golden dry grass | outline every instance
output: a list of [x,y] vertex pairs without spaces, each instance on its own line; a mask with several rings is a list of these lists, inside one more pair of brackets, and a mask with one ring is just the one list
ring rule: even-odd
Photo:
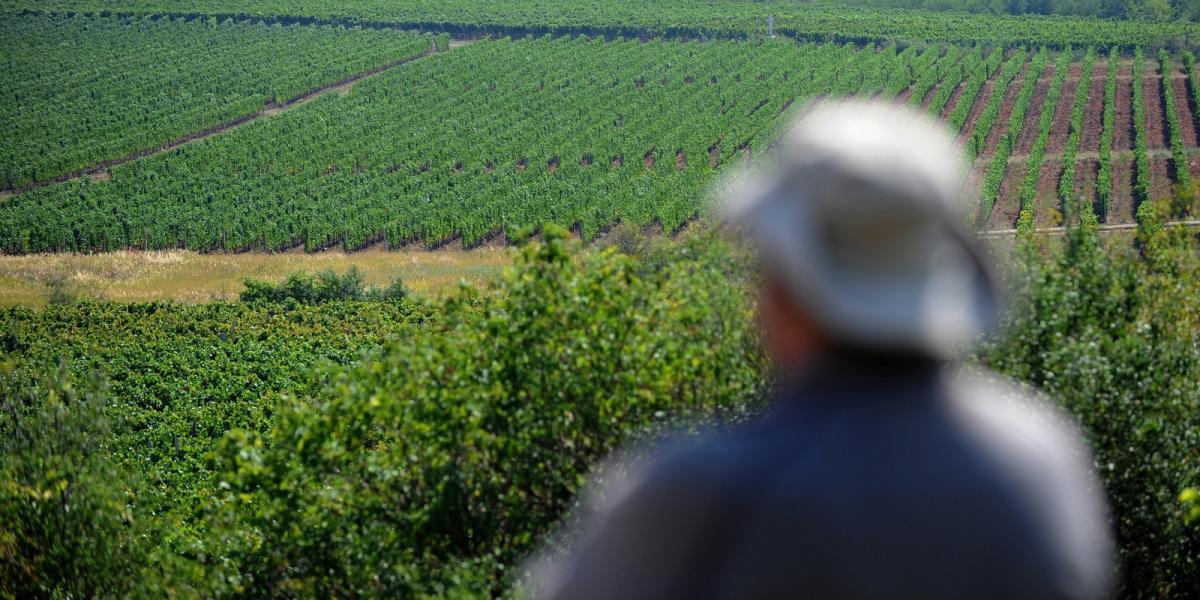
[[513,261],[509,249],[486,247],[468,251],[457,249],[431,251],[420,249],[393,251],[371,250],[349,253],[334,251],[313,254],[293,253],[200,254],[187,251],[125,251],[94,255],[54,254],[19,256],[0,256],[0,305],[44,305],[55,285],[74,295],[124,302],[162,300],[196,303],[220,299],[235,299],[243,288],[242,279],[249,278],[277,281],[294,272],[314,272],[329,269],[342,274],[353,265],[364,271],[368,285],[385,284],[399,276],[413,292],[435,298],[458,286],[460,279],[479,284],[491,279]]

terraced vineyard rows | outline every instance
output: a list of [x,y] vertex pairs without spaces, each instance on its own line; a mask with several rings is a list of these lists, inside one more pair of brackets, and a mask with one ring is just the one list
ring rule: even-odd
[[604,0],[417,0],[119,0],[0,0],[0,10],[79,11],[149,14],[218,15],[245,19],[296,20],[442,30],[464,35],[579,34],[636,37],[742,38],[766,36],[768,30],[767,17],[774,15],[776,33],[809,41],[864,42],[910,41],[956,43],[1021,44],[1062,48],[1073,46],[1200,45],[1200,24],[1181,22],[1159,22],[1150,27],[1138,22],[1072,17],[1004,16],[837,6],[833,3],[772,1],[756,2],[717,2],[702,0]]
[[[501,234],[507,241],[526,237],[547,221],[574,228],[587,239],[620,220],[673,230],[699,213],[715,171],[745,163],[769,148],[778,126],[809,97],[859,94],[893,98],[939,116],[960,132],[980,193],[979,222],[990,228],[1011,228],[1022,209],[1040,226],[1054,226],[1074,200],[1097,207],[1110,223],[1133,220],[1133,187],[1144,200],[1185,175],[1166,171],[1177,146],[1186,160],[1195,155],[1195,116],[1186,96],[1197,84],[1172,74],[1195,71],[1189,53],[1159,55],[1163,80],[1114,54],[1107,69],[1092,71],[1093,49],[1061,51],[927,45],[800,43],[785,39],[750,41],[634,41],[549,37],[484,40],[386,71],[341,95],[324,96],[298,108],[201,141],[111,168],[100,181],[82,178],[18,194],[0,203],[0,250],[11,252],[185,247],[202,250],[359,248],[377,243],[440,245],[457,239],[469,247]],[[25,15],[17,20],[47,27],[123,27],[154,41],[158,27],[189,31],[198,44],[216,44],[236,33],[252,41],[286,35],[344,37],[372,34],[411,53],[429,50],[430,37],[309,27],[77,17],[60,19]],[[1171,148],[1147,146],[1145,131],[1171,130]],[[156,140],[152,129],[126,135],[132,147],[151,147]],[[27,70],[12,89],[32,89],[42,80]],[[153,113],[173,124],[169,110]],[[1170,94],[1183,89],[1182,103]]]
[[0,89],[0,119],[7,129],[0,141],[0,189],[18,188],[116,158],[259,111],[267,104],[283,104],[307,91],[363,71],[423,53],[430,48],[431,38],[397,32],[308,26],[260,26],[233,22],[30,16],[7,16],[0,20],[0,66],[4,84]]
[[[78,180],[10,198],[0,214],[0,245],[11,251],[185,246],[199,249],[360,247],[381,239],[392,245],[417,239],[434,246],[459,236],[469,245],[501,232],[514,239],[546,221],[577,226],[585,237],[620,219],[642,224],[656,220],[670,231],[697,213],[701,192],[717,165],[741,161],[749,148],[761,149],[795,102],[810,96],[883,93],[892,72],[911,69],[915,54],[844,45],[773,43],[626,42],[556,39],[480,42],[395,69],[356,86],[347,97],[322,98],[302,108],[225,134],[113,169],[111,182]],[[959,50],[949,49],[938,61],[957,60]]]

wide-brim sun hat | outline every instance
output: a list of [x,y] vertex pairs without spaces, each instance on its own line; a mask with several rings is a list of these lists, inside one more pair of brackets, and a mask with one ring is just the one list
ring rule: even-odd
[[966,169],[953,135],[942,125],[920,113],[888,103],[862,100],[839,100],[810,104],[780,138],[774,162],[733,189],[724,202],[724,216],[746,234],[770,276],[786,287],[793,299],[839,344],[870,350],[908,352],[944,357],[958,353],[996,324],[1001,295],[977,241],[966,228],[971,206],[964,193]]

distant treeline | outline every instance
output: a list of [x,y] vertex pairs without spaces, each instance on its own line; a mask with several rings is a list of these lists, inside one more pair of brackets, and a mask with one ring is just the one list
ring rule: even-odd
[[1195,22],[1200,21],[1200,0],[839,0],[845,4],[881,7],[963,11],[977,13],[1020,15],[1032,14],[1045,15],[1068,15],[1107,18],[1158,21],[1184,20]]

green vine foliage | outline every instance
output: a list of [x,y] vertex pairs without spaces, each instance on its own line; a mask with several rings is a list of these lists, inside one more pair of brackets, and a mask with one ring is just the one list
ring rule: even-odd
[[[646,241],[626,229],[609,248],[576,252],[562,230],[548,225],[492,289],[465,288],[442,303],[338,300],[309,304],[290,298],[199,306],[98,303],[0,311],[0,378],[5,404],[0,413],[0,507],[6,587],[23,596],[77,596],[330,597],[477,597],[513,594],[520,561],[563,521],[579,487],[598,476],[591,468],[614,448],[664,433],[735,423],[759,412],[769,383],[752,319],[754,275],[740,249],[708,233],[688,233],[679,241]],[[1145,202],[1140,209],[1139,251],[1102,245],[1095,214],[1085,210],[1062,242],[1040,242],[1027,210],[1007,277],[1014,294],[1002,333],[987,340],[973,360],[1039,388],[1074,414],[1087,431],[1113,512],[1126,597],[1184,598],[1200,584],[1194,490],[1200,485],[1200,380],[1200,280],[1195,241],[1162,224],[1172,209]]]

